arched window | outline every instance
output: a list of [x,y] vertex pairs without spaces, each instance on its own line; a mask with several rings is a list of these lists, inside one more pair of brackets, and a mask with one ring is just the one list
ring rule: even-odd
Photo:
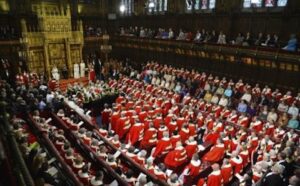
[[189,12],[193,10],[209,10],[214,9],[216,4],[216,0],[186,0],[186,10]]
[[166,0],[148,0],[147,4],[148,8],[148,13],[153,13],[166,12],[168,8],[168,1]]
[[134,0],[121,0],[120,5],[120,13],[123,15],[131,15],[134,11]]
[[285,7],[287,4],[288,0],[244,0],[243,3],[243,8],[259,8],[264,7],[268,8],[279,7]]

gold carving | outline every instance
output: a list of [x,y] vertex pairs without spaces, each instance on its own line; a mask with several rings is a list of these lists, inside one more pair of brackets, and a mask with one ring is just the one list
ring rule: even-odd
[[83,35],[82,22],[77,20],[77,25],[75,31],[72,31],[70,9],[69,5],[65,6],[53,3],[42,2],[37,4],[32,4],[32,10],[37,15],[38,21],[38,26],[26,26],[26,20],[21,20],[22,36],[20,41],[26,54],[26,60],[30,71],[38,72],[39,73],[43,72],[50,77],[51,70],[55,65],[60,70],[65,66],[67,66],[69,70],[69,75],[72,75],[73,64],[81,62],[82,57]]

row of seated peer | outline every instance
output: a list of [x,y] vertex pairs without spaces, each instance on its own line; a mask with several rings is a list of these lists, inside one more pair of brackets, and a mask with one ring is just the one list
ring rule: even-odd
[[[131,93],[132,92],[132,89],[130,90],[131,86],[128,85],[131,85],[131,82],[129,81],[136,82],[134,80],[126,80],[126,84],[128,84],[127,86],[129,86],[129,87],[125,87],[126,90],[128,88],[129,90],[123,91],[126,92],[129,95],[130,95],[129,92]],[[161,93],[155,96],[154,99],[151,102],[156,102],[156,99],[158,99],[160,96],[161,98],[165,98],[163,96],[161,96]],[[122,90],[122,86],[121,85],[122,85],[121,82],[124,82],[124,79],[122,79],[119,81],[119,84],[120,84],[121,88],[118,87],[118,89]],[[155,94],[153,92],[150,91],[150,92],[146,92],[149,93],[149,95],[152,95],[152,92],[154,96]],[[161,91],[164,92],[164,91],[167,91],[165,89],[163,89],[160,86],[159,89],[162,89]],[[117,82],[114,82],[114,81],[110,82],[111,83],[113,84]],[[180,148],[180,144],[178,144],[178,147]],[[120,134],[120,136],[122,134],[122,130]],[[127,138],[127,135],[126,135],[125,140]],[[162,126],[162,128],[165,128],[164,126]],[[290,134],[286,135],[289,136]],[[143,84],[142,82],[139,82]],[[134,96],[131,96],[131,97],[134,97]],[[177,98],[173,100],[176,100]],[[173,102],[169,100],[170,102]],[[155,115],[155,117],[158,117]],[[119,133],[117,132],[119,136]],[[161,135],[164,136],[164,134]],[[129,82],[127,83],[127,81]],[[144,87],[146,89],[146,87]],[[128,108],[130,108],[129,106]],[[145,110],[147,110],[146,108]],[[159,127],[157,127],[158,129]],[[293,133],[293,131],[291,133]],[[165,135],[167,135],[166,133]],[[291,136],[293,136],[293,134]],[[135,83],[138,84],[138,83]],[[140,88],[140,87],[137,87]],[[179,95],[180,98],[180,95]],[[119,98],[122,99],[122,98]],[[131,99],[131,98],[128,98]],[[124,103],[124,104],[127,105]],[[257,124],[260,125],[260,124]],[[180,102],[182,102],[180,101]],[[208,107],[208,108],[210,108]],[[188,110],[190,110],[188,109]],[[182,130],[180,129],[180,130]],[[283,132],[281,131],[281,132]],[[216,142],[216,143],[218,143]],[[142,76],[141,76],[142,77]],[[123,81],[122,80],[123,80]],[[124,88],[123,88],[124,89]],[[139,90],[139,89],[138,89]],[[151,93],[151,94],[150,94]],[[129,96],[130,97],[130,96]],[[178,96],[177,96],[178,97]],[[283,96],[284,97],[284,96]],[[126,98],[127,99],[127,98]],[[180,99],[179,99],[180,100]],[[187,100],[188,100],[188,99]],[[122,101],[121,101],[122,102]],[[123,104],[123,103],[122,103]],[[131,104],[131,103],[130,104]],[[153,104],[153,103],[152,103]],[[201,108],[201,107],[200,107]],[[150,110],[151,111],[151,110]],[[150,113],[151,113],[151,112]],[[150,114],[151,115],[151,114]],[[137,121],[138,122],[138,121]],[[163,124],[162,124],[163,125]],[[120,125],[119,125],[120,126]],[[120,131],[119,131],[120,132]],[[242,132],[241,132],[242,133]],[[170,134],[169,134],[170,135]],[[254,134],[253,134],[254,135]],[[166,136],[167,137],[167,136]],[[124,138],[124,137],[123,138]],[[128,137],[129,138],[129,137]],[[130,141],[131,141],[131,140]],[[221,141],[221,140],[220,140]],[[201,146],[200,146],[201,147]],[[234,154],[234,153],[233,153]],[[297,156],[296,156],[297,157]],[[216,167],[216,166],[215,166]],[[216,168],[217,169],[217,168]],[[278,169],[277,169],[278,170]]]
[[[125,127],[125,134],[127,133],[127,135],[132,131],[133,133],[133,131],[137,131],[135,127],[135,130],[131,130],[131,129],[129,126],[128,128],[128,123],[126,126],[123,121],[121,123],[123,124],[116,124],[116,126],[119,126],[114,130],[116,130],[119,136],[123,136],[120,138],[124,138],[124,131],[121,129],[123,128],[119,129],[118,128],[123,126],[124,127]],[[259,128],[262,127],[262,122],[258,122],[255,121],[251,122],[251,126],[254,128]],[[240,138],[244,138],[248,136],[244,136],[248,133],[244,132],[246,131],[241,130],[238,132],[238,134],[239,132],[242,137]],[[164,128],[166,128],[161,122],[159,129],[160,129],[161,127],[163,132]],[[268,137],[263,141],[269,141],[267,142],[271,144],[274,143],[270,141]],[[133,86],[129,86],[130,88],[127,87],[129,92],[135,92],[131,90]],[[255,133],[251,134],[251,137],[255,138],[253,139],[258,138],[255,135]],[[124,84],[124,79],[121,80],[122,84],[120,82],[120,85],[125,85]],[[163,99],[164,97],[160,95],[158,96],[157,97],[157,98],[160,97],[160,99]],[[264,145],[261,145],[263,149],[265,148],[266,144],[262,144]],[[111,121],[111,126],[113,129],[113,123],[115,123]],[[152,95],[153,93],[154,92],[150,92],[149,94],[148,92],[148,95]],[[154,118],[158,118],[161,116],[156,116],[156,114]],[[138,87],[138,90],[142,89],[140,88],[142,87]],[[132,105],[132,103],[135,101],[130,101]],[[269,156],[267,153],[266,158]],[[136,98],[136,94],[135,96],[131,96]],[[184,132],[184,130],[179,130],[182,131]],[[293,131],[290,132],[293,134]],[[273,154],[274,157],[274,152],[272,152]],[[124,119],[124,115],[122,118]],[[215,139],[219,139],[217,138],[219,137],[215,138]],[[178,146],[180,147],[180,143]],[[284,133],[283,131],[283,134],[280,135],[283,135]],[[246,147],[245,145],[244,150]],[[130,130],[128,130],[129,128],[130,128]],[[292,135],[292,136],[296,137],[293,135]],[[128,137],[126,136],[126,137],[127,139]],[[237,143],[236,140],[235,143]],[[120,88],[122,87],[117,87]],[[193,125],[192,123],[191,126]],[[258,126],[260,127],[255,127]],[[129,135],[132,136],[134,135]],[[133,140],[128,140],[131,141]],[[237,153],[232,153],[235,154]],[[128,81],[130,81],[129,79]],[[130,106],[129,108],[131,108]],[[133,126],[134,126],[133,124],[132,128]],[[255,129],[257,130],[259,129]],[[282,133],[282,131],[280,132]],[[162,134],[161,136],[163,136]],[[155,98],[154,99],[155,101]],[[161,100],[160,101],[161,103]],[[113,121],[113,118],[112,119]],[[126,131],[127,130],[127,132]]]
[[24,159],[33,179],[36,185],[62,185],[66,184],[63,177],[59,171],[58,172],[59,167],[52,162],[55,162],[55,158],[45,151],[45,147],[41,145],[37,140],[37,138],[31,131],[28,124],[23,119],[19,118],[14,115],[11,120],[12,124],[11,129],[15,135]]
[[[51,125],[46,122],[45,123],[45,119],[40,117],[38,111],[35,111],[33,117],[40,126],[42,130],[48,134],[51,140],[55,144],[56,148],[71,168],[75,174],[84,185],[98,186],[110,183],[112,185],[116,184],[116,181],[106,178],[101,170],[94,165],[89,160],[82,158],[84,157],[79,151],[76,147],[72,146],[72,142],[67,139],[63,129],[58,129],[55,125]],[[101,146],[95,138],[92,143],[87,139],[92,137],[92,133],[87,131],[87,137],[83,135],[86,131],[85,127],[79,129],[80,125],[75,125],[73,121],[77,121],[77,118],[71,115],[70,118],[65,116],[61,117],[62,119],[68,127],[68,131],[73,133],[85,144],[91,147],[91,148],[96,154],[98,156],[104,159],[110,166],[115,167],[114,163],[110,164],[114,158],[111,154],[107,159],[107,151],[104,146]]]

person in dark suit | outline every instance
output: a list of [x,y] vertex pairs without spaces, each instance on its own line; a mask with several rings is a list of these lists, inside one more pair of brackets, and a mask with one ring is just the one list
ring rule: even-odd
[[284,171],[284,166],[279,164],[276,164],[271,168],[271,172],[267,173],[265,177],[263,178],[262,183],[261,185],[266,186],[283,186],[284,184],[284,177],[283,179],[282,174]]

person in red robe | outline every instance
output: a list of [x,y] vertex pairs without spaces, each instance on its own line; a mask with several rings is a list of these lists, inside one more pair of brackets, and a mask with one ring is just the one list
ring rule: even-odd
[[132,126],[126,136],[126,142],[133,146],[138,142],[142,140],[144,135],[144,124],[139,122],[138,123],[138,119],[136,119],[136,123]]
[[109,124],[111,113],[112,115],[112,111],[108,106],[108,104],[104,104],[104,109],[101,114],[102,118],[102,126],[103,124],[105,128],[107,128]]
[[164,155],[168,153],[172,148],[172,145],[169,137],[169,133],[168,132],[164,132],[163,134],[163,138],[159,140],[158,139],[157,145],[156,147],[152,149],[152,153],[151,153],[153,158],[156,158],[158,156]]
[[179,141],[181,141],[180,134],[179,136],[178,131],[174,130],[176,131],[173,131],[173,132],[170,139],[172,146],[172,148],[175,148],[176,147],[176,143]]
[[96,74],[94,68],[90,67],[89,70],[89,80],[93,82],[95,82],[96,78]]
[[164,160],[165,165],[170,169],[172,169],[173,170],[182,165],[187,161],[187,157],[185,148],[183,147],[181,142],[177,142],[176,144],[176,148],[168,153]]
[[160,129],[160,125],[163,123],[163,119],[161,115],[162,114],[156,114],[156,116],[154,120],[153,119],[154,127],[158,129],[159,127]]
[[173,117],[171,121],[167,123],[166,124],[167,128],[168,127],[170,135],[176,130],[178,130],[177,122],[176,121],[175,117]]
[[217,164],[213,164],[212,166],[213,172],[209,174],[208,178],[206,182],[206,185],[209,186],[222,186],[223,184],[223,180],[222,175],[220,170],[220,166]]
[[263,127],[263,125],[262,121],[258,120],[256,116],[252,118],[254,119],[253,120],[250,124],[250,128],[256,132],[256,133],[260,133],[258,132],[262,131]]
[[212,144],[216,144],[217,141],[220,136],[219,133],[218,133],[215,131],[211,131],[211,132],[204,136],[204,142],[208,142]]
[[111,130],[115,131],[116,132],[117,121],[119,120],[121,116],[120,112],[116,111],[114,111],[111,116],[110,122],[110,126]]
[[237,124],[243,127],[248,128],[249,123],[249,119],[246,115],[245,113],[241,113],[241,114],[238,118]]
[[198,151],[198,146],[197,142],[194,138],[193,136],[190,136],[188,140],[184,143],[186,144],[185,148],[187,153],[187,156],[190,160],[194,154]]
[[190,135],[189,134],[190,131],[189,130],[188,124],[186,123],[184,124],[183,125],[179,133],[180,137],[181,137],[181,141],[184,142],[188,139]]
[[229,183],[232,179],[233,175],[233,170],[231,164],[230,164],[228,159],[224,159],[223,162],[221,169],[221,172],[223,180],[223,184],[225,185]]
[[243,147],[242,145],[242,150],[239,154],[240,156],[243,160],[243,167],[246,167],[248,164],[250,159],[250,155],[248,149],[246,145],[244,145]]
[[243,159],[239,156],[237,151],[233,151],[235,152],[232,152],[232,156],[229,162],[230,162],[231,165],[234,171],[234,175],[238,177],[238,178],[241,177],[240,174],[243,170]]
[[133,158],[133,160],[139,164],[139,165],[144,166],[146,162],[146,158],[147,152],[144,150],[143,150],[139,152],[138,155]]
[[159,141],[163,136],[163,133],[168,132],[169,134],[168,128],[163,124],[165,123],[161,123],[159,128],[158,129],[157,137]]
[[116,129],[116,131],[115,131],[119,136],[119,137],[121,140],[128,131],[129,131],[130,127],[131,127],[129,118],[124,116],[124,114],[122,117],[117,120]]
[[186,183],[187,179],[192,179],[198,175],[201,171],[201,162],[199,158],[199,156],[196,152],[192,157],[191,161],[190,162],[185,168],[183,171],[182,176],[184,176],[183,178],[183,182]]
[[157,142],[157,128],[156,130],[153,126],[153,123],[149,123],[149,128],[145,130],[145,132],[143,138],[140,143],[140,148],[143,149],[148,149],[155,146]]
[[206,153],[203,158],[203,161],[206,161],[212,163],[216,163],[220,161],[224,157],[225,153],[225,146],[221,140],[219,138],[217,141],[217,144],[212,147],[209,152]]

